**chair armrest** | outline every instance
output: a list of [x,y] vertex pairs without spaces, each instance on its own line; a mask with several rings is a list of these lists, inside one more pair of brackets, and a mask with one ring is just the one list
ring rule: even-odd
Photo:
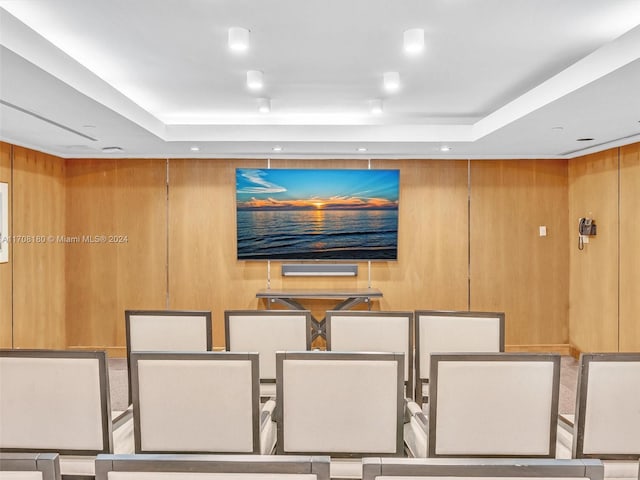
[[133,454],[135,450],[133,412],[133,407],[130,405],[128,409],[114,416],[112,421],[113,443],[113,452],[117,454]]
[[263,429],[267,421],[274,421],[274,413],[276,405],[275,401],[273,399],[269,399],[268,401],[263,404],[261,408],[260,421],[260,428]]
[[131,404],[125,411],[116,413],[117,412],[113,412],[114,414],[112,420],[112,430],[116,430],[126,423],[129,419],[133,418],[133,407]]
[[269,399],[261,408],[260,425],[260,453],[263,455],[270,455],[275,451],[275,447],[277,436],[277,428],[274,417],[274,414],[276,403],[273,399]]
[[419,412],[422,412],[420,405],[413,401],[408,399],[405,399],[405,411],[411,415],[409,416],[412,416]]
[[575,433],[574,432],[574,422],[575,416],[567,414],[558,414],[558,426],[562,428],[571,434]]
[[426,416],[421,412],[419,412],[413,417],[417,424],[418,424],[425,434],[425,435],[428,434],[428,420]]
[[558,422],[556,440],[556,458],[561,459],[568,459],[572,458],[574,429],[574,415],[558,415]]
[[422,430],[426,433],[428,433],[428,419],[424,414],[421,407],[417,403],[413,401],[407,400],[405,404],[405,424],[412,420],[416,421]]
[[408,401],[405,408],[405,417],[408,417],[404,426],[404,441],[409,454],[413,457],[426,457],[427,453],[428,429],[428,420],[422,411],[421,407],[416,402]]

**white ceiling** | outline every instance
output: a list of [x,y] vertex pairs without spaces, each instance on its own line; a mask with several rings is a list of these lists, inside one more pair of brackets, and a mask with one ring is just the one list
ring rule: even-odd
[[[64,157],[177,157],[566,158],[640,140],[640,0],[183,0],[0,0],[0,139]],[[420,55],[408,56],[401,49],[404,29],[424,28],[426,48]],[[228,50],[227,31],[232,25],[250,29],[250,50],[242,55]],[[384,71],[400,72],[401,90],[390,95],[381,88]],[[246,71],[264,71],[264,91],[255,94],[246,87]],[[272,112],[263,115],[256,110],[258,97],[270,97]],[[385,107],[382,116],[369,113],[369,101],[382,98]],[[104,153],[103,147],[121,146],[122,152]]]

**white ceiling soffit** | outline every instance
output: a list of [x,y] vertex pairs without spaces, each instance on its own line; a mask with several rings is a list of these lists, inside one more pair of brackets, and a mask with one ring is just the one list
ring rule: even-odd
[[[102,147],[122,144],[125,152],[108,156],[301,157],[329,156],[435,158],[564,158],[640,140],[640,60],[640,2],[636,0],[552,0],[418,1],[350,0],[326,6],[326,1],[275,0],[271,2],[240,0],[229,2],[122,0],[83,2],[76,0],[0,0],[0,138],[65,157],[102,156]],[[255,111],[256,95],[246,92],[243,76],[249,68],[261,68],[270,83],[267,94],[272,98],[272,112],[266,116]],[[419,61],[405,58],[394,43],[405,28],[424,26],[427,50]],[[234,58],[226,49],[226,28],[239,24],[251,29],[252,53],[243,59]],[[403,87],[398,95],[381,94],[379,84],[384,69],[400,71]],[[384,98],[384,115],[372,116],[365,108],[371,98]],[[592,142],[576,143],[577,137],[594,137]],[[285,146],[282,153],[272,153],[274,144]],[[195,142],[201,147],[197,154],[188,150]],[[452,146],[451,152],[441,153],[441,145]],[[368,152],[355,151],[362,144]]]

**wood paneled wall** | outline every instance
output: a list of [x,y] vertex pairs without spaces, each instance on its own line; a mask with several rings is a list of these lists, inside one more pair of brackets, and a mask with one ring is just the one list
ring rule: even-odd
[[66,195],[66,234],[69,240],[66,244],[66,309],[67,345],[71,348],[111,348],[115,354],[124,355],[125,337],[124,309],[164,309],[166,305],[167,280],[166,265],[167,261],[166,234],[167,223],[166,208],[166,160],[129,159],[113,160],[90,159],[86,160],[67,160]]
[[371,164],[377,168],[399,168],[401,173],[399,224],[399,262],[372,263],[372,285],[383,290],[382,310],[408,310],[429,309],[466,310],[468,301],[468,240],[467,236],[468,212],[467,161],[408,160],[394,161],[376,161]]
[[[0,348],[11,348],[13,343],[12,336],[12,289],[13,285],[12,278],[12,245],[9,244],[10,254],[9,263],[0,263]],[[8,183],[9,193],[9,197],[11,197],[11,152],[12,146],[6,143],[0,142],[0,182]],[[11,229],[11,216],[9,219],[9,226]],[[9,215],[11,212],[11,204],[9,204]],[[0,238],[1,242],[9,239]],[[1,233],[6,236],[6,231]]]
[[[571,344],[581,351],[610,352],[618,351],[619,332],[618,327],[618,188],[619,173],[618,166],[618,148],[582,157],[571,159],[569,163],[569,196],[570,282],[570,336]],[[597,226],[597,235],[590,238],[589,243],[584,245],[584,250],[578,250],[578,220],[582,217],[589,217],[595,219]]]
[[65,245],[56,241],[57,237],[65,233],[65,162],[59,158],[19,147],[13,147],[13,173],[12,177],[13,221],[13,235],[33,240],[12,243],[13,273],[13,346],[17,348],[64,348],[66,344],[65,317]]
[[[401,169],[400,257],[398,262],[371,263],[371,285],[382,290],[385,296],[374,308],[390,310],[441,309],[468,309],[468,174],[466,161],[408,161],[371,161],[371,168],[397,168]],[[172,308],[211,308],[214,313],[214,344],[221,346],[223,310],[227,308],[256,308],[255,292],[266,285],[266,264],[258,262],[239,262],[235,261],[234,172],[236,167],[265,166],[263,162],[232,161],[170,160],[170,231],[169,289]],[[566,343],[568,338],[566,239],[565,229],[566,214],[556,208],[559,201],[566,204],[567,162],[557,161],[539,165],[535,162],[527,162],[527,168],[515,176],[505,176],[502,185],[509,184],[515,192],[532,186],[536,193],[518,192],[522,206],[532,194],[542,213],[533,218],[535,238],[526,240],[538,253],[507,265],[497,289],[508,286],[513,293],[503,297],[500,292],[477,297],[495,299],[493,309],[512,311],[516,314],[511,343]],[[280,262],[271,262],[271,288],[362,288],[368,285],[368,267],[366,262],[359,265],[360,273],[357,278],[283,278],[280,274]],[[558,288],[538,288],[547,295],[544,302],[535,303],[528,284],[518,289],[510,283],[525,262],[531,275],[542,275],[545,282],[551,279],[561,282]],[[366,168],[367,162],[357,160],[287,161],[271,161],[272,168]],[[546,223],[556,234],[538,248],[537,225]],[[515,168],[517,163],[488,162],[487,177],[494,177],[499,169],[510,171],[508,166]],[[329,302],[308,302],[310,309],[317,315],[333,305]],[[478,246],[483,242],[504,241],[512,238],[503,227],[504,238],[478,240]],[[487,204],[489,210],[510,211],[499,202]],[[484,244],[476,253],[485,257],[490,249]],[[538,262],[546,262],[546,268],[541,268]],[[512,255],[523,255],[513,250]]]
[[640,352],[640,143],[620,148],[620,254],[619,327],[620,331],[619,350]]
[[248,167],[256,166],[265,167],[265,161],[245,161],[240,163],[222,160],[169,160],[169,308],[174,309],[203,309],[212,311],[213,323],[213,342],[216,347],[224,346],[223,309],[257,308],[255,294],[258,289],[265,287],[266,275],[266,264],[262,262],[237,262],[235,247],[235,167],[240,165]]
[[[637,249],[640,169],[638,144],[573,160],[471,161],[456,161],[416,160],[372,160],[370,168],[399,168],[401,175],[399,262],[371,263],[371,284],[385,294],[373,307],[386,310],[447,309],[502,310],[507,315],[507,344],[525,349],[561,346],[570,342],[581,350],[627,350],[640,350],[637,289],[640,254]],[[256,291],[267,286],[267,264],[235,261],[235,167],[267,167],[266,160],[220,160],[198,159],[154,160],[63,160],[13,146],[13,168],[11,172],[11,146],[0,144],[0,181],[12,180],[14,231],[22,235],[63,235],[69,240],[15,246],[13,264],[0,264],[0,298],[0,345],[7,346],[12,333],[15,347],[106,348],[118,355],[124,354],[124,309],[131,308],[208,309],[214,313],[214,346],[224,345],[223,314],[224,309],[265,307],[255,299]],[[271,288],[367,287],[369,269],[363,261],[357,278],[282,278],[279,262],[271,262]],[[271,160],[271,168],[367,168],[367,160]],[[588,215],[595,217],[599,231],[582,252],[577,252],[577,218]],[[83,237],[126,235],[126,243],[84,241]],[[317,316],[333,304],[318,301],[308,305]],[[538,226],[547,225],[548,236],[539,238]],[[618,265],[618,229],[620,233],[620,261]],[[10,314],[13,301],[13,333]]]
[[[567,162],[562,160],[505,160],[501,161],[471,161],[470,202],[470,286],[471,310],[504,311],[506,319],[506,345],[566,345],[569,339],[568,324],[568,293],[569,285],[567,247]],[[539,226],[547,226],[547,236],[539,236]]]

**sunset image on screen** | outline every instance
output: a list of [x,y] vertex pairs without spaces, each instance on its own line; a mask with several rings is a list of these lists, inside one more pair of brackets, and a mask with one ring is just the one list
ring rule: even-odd
[[321,260],[360,259],[393,260],[397,258],[397,243],[399,171],[395,170],[236,169],[237,237],[238,259],[317,259]]

